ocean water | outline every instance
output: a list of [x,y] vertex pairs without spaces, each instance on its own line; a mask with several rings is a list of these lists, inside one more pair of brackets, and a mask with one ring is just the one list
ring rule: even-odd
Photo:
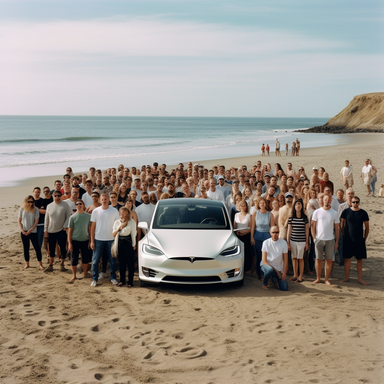
[[298,133],[292,131],[324,124],[329,118],[229,118],[165,117],[113,117],[71,116],[0,116],[0,187],[15,185],[25,178],[64,174],[67,166],[71,166],[74,172],[87,171],[91,165],[102,169],[116,167],[121,163],[129,167],[151,164],[155,161],[159,163],[174,164],[181,162],[259,155],[262,143],[269,143],[272,152],[275,147],[275,141],[278,137],[283,150],[286,142],[290,143],[299,136],[302,148],[340,144],[340,135]]

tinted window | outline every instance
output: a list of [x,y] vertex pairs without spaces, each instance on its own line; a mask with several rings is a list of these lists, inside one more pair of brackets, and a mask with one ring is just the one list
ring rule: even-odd
[[212,206],[208,206],[199,203],[185,204],[179,203],[181,204],[164,205],[160,205],[157,207],[153,223],[153,229],[230,229],[229,223],[225,209],[220,205]]

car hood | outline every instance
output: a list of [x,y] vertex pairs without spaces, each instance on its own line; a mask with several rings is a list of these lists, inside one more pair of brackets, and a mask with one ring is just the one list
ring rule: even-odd
[[233,246],[238,243],[237,237],[233,234],[232,230],[168,230],[159,229],[155,230],[151,230],[148,234],[148,240],[149,244],[161,250],[168,258],[181,257],[191,257],[189,256],[200,257],[215,258],[220,252],[229,247]]

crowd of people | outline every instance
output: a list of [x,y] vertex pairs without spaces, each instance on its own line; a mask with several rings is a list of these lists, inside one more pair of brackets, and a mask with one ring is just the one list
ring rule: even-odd
[[[47,186],[43,188],[35,187],[32,194],[27,196],[19,212],[19,224],[24,251],[25,269],[30,267],[29,247],[32,242],[40,269],[49,272],[54,271],[55,257],[60,261],[60,271],[67,271],[64,262],[69,254],[72,270],[71,283],[77,279],[77,266],[81,257],[83,276],[92,279],[91,286],[96,286],[99,279],[104,278],[109,263],[111,283],[118,286],[133,286],[137,244],[143,235],[138,227],[139,222],[150,224],[157,201],[163,199],[187,197],[220,200],[225,204],[237,235],[244,244],[245,256],[244,268],[246,273],[256,275],[262,282],[262,288],[267,290],[270,282],[282,290],[288,290],[288,280],[299,283],[304,280],[304,274],[315,275],[314,285],[322,281],[323,260],[325,260],[324,283],[331,285],[330,277],[338,254],[339,265],[345,268],[345,281],[349,281],[350,262],[352,257],[356,257],[359,284],[367,284],[362,277],[362,260],[367,257],[365,244],[369,233],[369,218],[367,212],[360,207],[360,200],[355,194],[353,188],[354,183],[352,167],[347,159],[340,173],[343,189],[334,190],[334,184],[324,168],[314,166],[308,174],[303,167],[294,168],[292,162],[288,162],[286,170],[277,162],[272,170],[271,164],[259,161],[249,169],[245,166],[225,168],[222,164],[207,170],[203,165],[188,163],[186,167],[181,163],[169,172],[165,164],[128,168],[121,165],[104,171],[91,167],[88,173],[74,175],[71,168],[67,167],[65,175],[54,182],[53,189]],[[375,196],[377,169],[368,158],[361,172],[361,178],[367,189],[367,195]],[[42,262],[42,249],[48,257],[48,266],[44,268]],[[300,143],[296,143],[294,155],[299,155]]]

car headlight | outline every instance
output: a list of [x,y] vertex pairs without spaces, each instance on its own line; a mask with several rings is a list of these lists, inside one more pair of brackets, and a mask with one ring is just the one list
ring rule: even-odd
[[225,257],[238,255],[240,252],[240,246],[236,245],[228,248],[224,250],[220,253],[220,256],[224,256]]
[[144,244],[142,249],[144,253],[148,253],[147,254],[159,256],[164,255],[164,253],[157,248],[154,247],[146,244]]

